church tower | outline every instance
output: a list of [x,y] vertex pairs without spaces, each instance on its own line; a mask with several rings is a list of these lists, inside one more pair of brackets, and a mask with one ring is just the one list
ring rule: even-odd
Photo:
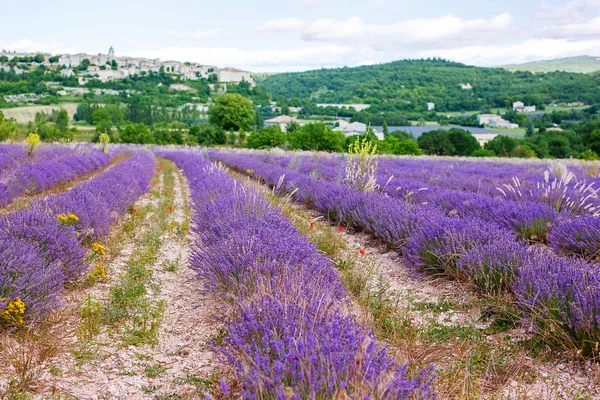
[[114,48],[111,46],[108,52],[108,61],[111,62],[115,59],[115,55]]

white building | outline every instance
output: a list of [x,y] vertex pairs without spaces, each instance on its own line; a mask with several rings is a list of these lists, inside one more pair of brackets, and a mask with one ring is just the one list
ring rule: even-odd
[[286,129],[287,124],[291,122],[295,122],[303,126],[303,122],[296,118],[284,115],[283,115],[267,120],[264,121],[264,126],[266,127],[278,125],[283,132],[286,132],[287,128]]
[[427,105],[428,111],[431,111],[435,109],[435,104],[432,102],[428,102]]
[[251,76],[250,72],[237,69],[233,68],[218,68],[214,71],[219,81],[219,82],[230,83],[238,83],[243,81],[250,82],[251,86],[255,86],[255,82]]
[[[347,121],[343,120],[339,120],[335,122],[337,126],[332,130],[341,132],[347,137],[357,135],[362,135],[366,134],[368,128],[366,124],[358,122],[351,123]],[[383,132],[373,129],[372,128],[373,133],[374,133],[378,140],[384,140],[384,136]]]
[[501,121],[490,121],[489,126],[494,128],[507,129],[515,129],[519,128],[519,125],[515,123],[512,123],[508,121],[502,119]]
[[172,84],[169,86],[169,90],[186,91],[191,91],[194,90],[190,87],[186,85],[182,84]]
[[473,88],[471,84],[469,83],[465,84],[460,84],[460,85],[463,90],[471,90]]
[[506,129],[515,129],[519,127],[519,125],[510,122],[505,120],[500,116],[495,114],[481,114],[477,116],[478,124],[487,125],[491,127]]
[[498,134],[472,134],[472,136],[476,138],[481,146],[483,147],[485,144],[486,143],[498,136]]
[[512,106],[513,111],[519,111],[523,109],[524,107],[525,106],[523,102],[519,101],[515,102],[514,102]]
[[518,101],[513,103],[513,111],[520,112],[535,112],[536,110],[536,106],[525,106],[523,102]]
[[503,120],[501,116],[500,115],[492,114],[481,114],[477,116],[477,120],[479,124],[485,125],[489,125],[491,121],[499,121]]

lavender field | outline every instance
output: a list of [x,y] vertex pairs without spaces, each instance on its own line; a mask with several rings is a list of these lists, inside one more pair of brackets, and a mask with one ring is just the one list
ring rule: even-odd
[[265,152],[125,145],[43,145],[39,147],[3,144],[0,151],[0,398],[158,398],[268,399],[599,398],[600,390],[598,363],[600,335],[600,173],[597,164],[420,158],[376,157],[366,145],[344,154]]

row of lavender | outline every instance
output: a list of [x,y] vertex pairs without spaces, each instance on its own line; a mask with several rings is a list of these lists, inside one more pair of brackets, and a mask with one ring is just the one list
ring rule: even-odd
[[46,151],[41,154],[34,153],[35,157],[27,157],[25,161],[12,166],[9,170],[4,173],[0,182],[0,207],[7,206],[17,197],[41,192],[50,189],[59,184],[68,182],[106,166],[110,163],[111,156],[88,146],[80,146],[72,149],[55,147],[50,151]]
[[60,144],[43,144],[30,153],[30,148],[23,144],[5,144],[0,144],[0,178],[3,178],[6,173],[9,173],[21,164],[34,163],[44,160],[55,160],[72,154],[78,149],[85,148],[90,149],[91,145],[72,144],[68,145]]
[[449,216],[447,212],[436,205],[405,202],[379,193],[365,193],[340,184],[259,160],[254,155],[213,152],[211,157],[239,170],[261,178],[270,185],[279,186],[289,192],[295,191],[297,200],[307,203],[339,222],[370,233],[385,243],[398,249],[410,265],[423,271],[449,273],[471,281],[483,292],[492,296],[501,293],[511,293],[524,316],[524,321],[540,328],[557,322],[576,344],[585,351],[592,351],[600,334],[600,267],[577,257],[572,258],[556,255],[546,248],[518,240],[516,233],[496,223],[475,217],[461,218],[457,215]]
[[[587,259],[595,259],[600,253],[600,201],[598,179],[587,176],[590,171],[583,168],[563,169],[560,165],[534,164],[519,165],[510,163],[426,161],[380,158],[377,173],[377,180],[383,194],[409,203],[434,205],[448,215],[456,215],[462,218],[478,218],[513,231],[522,239],[549,244],[558,254],[571,255],[580,255]],[[276,157],[256,154],[257,159],[296,171],[339,183],[344,180],[344,160],[340,157],[325,157],[311,158],[307,156],[286,156]]]
[[88,267],[87,249],[92,242],[108,234],[110,228],[140,195],[148,190],[155,168],[154,154],[146,150],[134,151],[131,157],[95,177],[76,186],[70,190],[34,202],[29,208],[0,217],[0,310],[6,310],[7,306],[18,299],[26,308],[26,318],[33,322],[41,319],[60,305],[60,294],[68,283],[80,278]]
[[[189,152],[173,152],[160,154],[174,161],[187,177],[194,205],[193,228],[196,238],[191,264],[213,297],[222,301],[225,308],[222,318],[228,332],[223,344],[214,348],[221,360],[234,369],[244,398],[330,398],[347,395],[353,398],[394,399],[413,397],[432,398],[431,370],[424,370],[412,379],[407,376],[407,368],[398,364],[386,354],[386,349],[356,324],[346,309],[348,298],[329,259],[322,255],[275,209],[255,190],[243,186],[204,159],[201,154]],[[222,388],[227,395],[227,385],[223,381]]]

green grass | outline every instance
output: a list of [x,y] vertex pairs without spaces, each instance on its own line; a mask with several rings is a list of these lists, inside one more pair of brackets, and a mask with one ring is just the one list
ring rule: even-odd
[[509,129],[501,128],[488,128],[499,133],[509,133],[518,135],[522,135],[524,136],[526,132],[526,129],[524,128]]

